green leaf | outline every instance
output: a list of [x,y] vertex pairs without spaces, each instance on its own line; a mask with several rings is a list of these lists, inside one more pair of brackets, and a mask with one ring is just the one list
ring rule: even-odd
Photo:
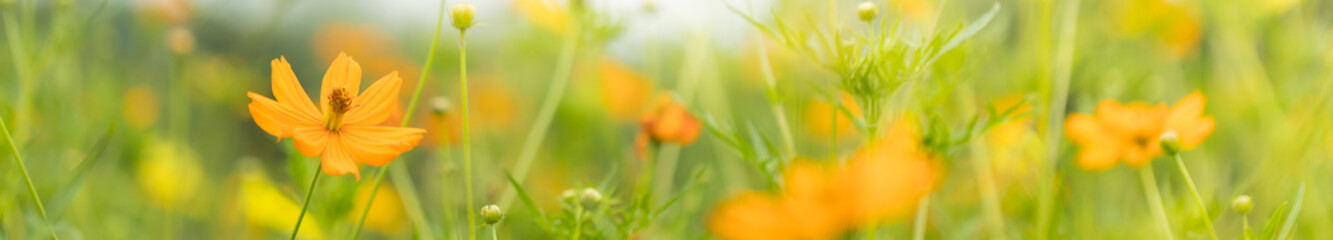
[[664,211],[671,206],[681,198],[683,197],[686,192],[688,192],[694,188],[696,184],[703,176],[707,172],[707,168],[701,168],[696,170],[693,177],[687,182],[684,188],[680,191],[674,194],[669,200],[658,207],[658,209],[653,210],[652,217],[655,217],[659,214]]
[[961,31],[951,37],[947,43],[937,51],[935,53],[927,62],[928,63],[934,62],[936,60],[945,53],[961,44],[965,40],[970,38],[986,26],[991,21],[1001,8],[1000,4],[996,1],[991,9]]
[[1296,219],[1301,209],[1306,188],[1306,186],[1303,182],[1298,191],[1295,202],[1294,206],[1290,212],[1287,216],[1281,228],[1276,239],[1281,240],[1289,239],[1287,238],[1291,235],[1288,234],[1292,232]]
[[538,216],[538,222],[543,228],[547,229],[551,229],[551,225],[549,221],[543,211],[538,207],[525,190],[515,179],[509,171],[505,170],[505,174],[509,182],[515,189],[520,199],[524,204],[526,206],[534,211]]
[[1288,206],[1290,202],[1283,202],[1279,207],[1274,210],[1272,214],[1266,222],[1266,223],[1261,236],[1272,238],[1275,234],[1281,222],[1285,217],[1287,213],[1285,210]]
[[116,128],[114,124],[110,124],[105,134],[97,141],[81,163],[76,168],[73,176],[61,189],[51,202],[52,216],[51,222],[57,222],[68,207],[85,179],[107,147],[111,137],[114,133]]

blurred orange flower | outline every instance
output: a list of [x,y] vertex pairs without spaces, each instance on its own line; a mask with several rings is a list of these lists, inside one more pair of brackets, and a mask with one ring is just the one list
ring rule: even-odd
[[[828,141],[835,133],[839,141],[854,139],[858,132],[853,120],[846,115],[840,112],[836,113],[836,130],[833,126],[836,106],[826,101],[825,102],[811,97],[805,105],[803,113],[804,125],[809,132],[820,141]],[[849,109],[852,115],[857,117],[861,116],[861,109],[850,94],[842,93],[841,100],[841,104]]]
[[250,112],[257,124],[266,132],[281,139],[292,136],[296,147],[303,155],[310,157],[321,156],[322,171],[326,174],[336,176],[351,173],[359,180],[358,162],[380,167],[396,159],[398,155],[415,147],[423,137],[425,129],[376,126],[390,117],[397,108],[397,100],[402,81],[394,71],[372,84],[364,94],[359,94],[362,68],[346,54],[340,54],[325,75],[320,95],[320,108],[316,108],[303,89],[285,58],[272,60],[272,85],[276,101],[253,92],[246,93],[253,100],[249,106]]
[[1202,116],[1206,100],[1205,96],[1197,91],[1190,94],[1169,109],[1163,104],[1151,106],[1142,102],[1134,102],[1127,105],[1122,105],[1112,100],[1103,100],[1097,107],[1095,115],[1073,114],[1069,116],[1065,126],[1067,134],[1072,141],[1083,148],[1077,157],[1078,165],[1087,170],[1099,171],[1109,169],[1122,160],[1132,167],[1140,167],[1148,163],[1162,152],[1159,141],[1161,135],[1169,131],[1175,131],[1181,140],[1183,149],[1191,149],[1201,144],[1214,130],[1215,122],[1211,116]]
[[663,97],[659,102],[656,110],[645,114],[640,120],[642,132],[655,141],[669,142],[681,145],[688,145],[693,143],[697,138],[702,129],[702,124],[696,117],[689,113],[685,107],[668,97]]
[[779,196],[775,196],[754,192],[746,192],[719,205],[709,218],[708,228],[723,239],[832,239],[845,230],[836,210],[829,204],[833,195],[830,194],[829,173],[818,164],[803,160],[798,160],[790,167],[785,175],[784,183],[788,186],[788,191]]
[[622,64],[608,58],[600,62],[601,102],[613,118],[617,120],[630,121],[644,110],[650,101],[650,97],[653,91],[653,84],[649,79],[631,70]]
[[150,87],[141,85],[132,88],[125,94],[122,105],[123,116],[129,125],[137,129],[144,129],[156,123],[160,113],[158,98]]
[[908,215],[915,207],[919,199],[930,192],[937,177],[930,155],[921,148],[910,121],[900,120],[887,137],[860,150],[840,168],[826,169],[815,163],[803,160],[795,160],[784,175],[784,192],[776,196],[748,192],[719,205],[709,219],[709,229],[724,239],[824,239],[835,238],[845,231],[871,224],[900,219]]

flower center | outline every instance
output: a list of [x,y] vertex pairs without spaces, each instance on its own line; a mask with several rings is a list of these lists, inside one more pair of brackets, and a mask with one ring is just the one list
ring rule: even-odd
[[344,115],[351,108],[351,96],[342,88],[334,88],[328,97],[328,110],[324,119],[324,125],[327,130],[336,131],[342,126],[342,122]]

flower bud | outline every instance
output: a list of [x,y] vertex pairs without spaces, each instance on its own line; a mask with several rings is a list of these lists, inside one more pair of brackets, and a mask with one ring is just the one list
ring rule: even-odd
[[878,12],[877,6],[871,2],[864,2],[858,6],[857,10],[858,16],[860,20],[868,22],[873,20],[877,16]]
[[447,114],[451,110],[452,106],[451,102],[447,98],[440,96],[436,96],[431,99],[432,113],[436,115],[442,115]]
[[576,204],[578,200],[578,194],[576,190],[572,189],[567,189],[562,192],[561,196],[561,200],[566,203],[572,204]]
[[602,195],[596,189],[590,188],[586,188],[583,192],[580,198],[580,203],[584,209],[590,210],[595,209],[599,206],[603,199]]
[[484,223],[493,225],[497,223],[503,219],[504,215],[501,209],[496,205],[486,205],[480,210],[480,215]]
[[469,28],[474,25],[475,8],[471,4],[465,3],[455,4],[451,9],[452,25],[461,31]]
[[1253,206],[1252,201],[1250,196],[1246,195],[1242,195],[1235,198],[1232,205],[1233,210],[1241,214],[1247,214],[1252,210]]
[[1179,135],[1174,131],[1167,131],[1160,136],[1160,145],[1162,149],[1166,154],[1173,155],[1177,154],[1181,149],[1182,144],[1179,139]]

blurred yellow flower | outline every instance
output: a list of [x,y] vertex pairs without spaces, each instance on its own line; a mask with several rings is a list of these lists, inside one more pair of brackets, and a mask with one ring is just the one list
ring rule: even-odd
[[341,53],[325,75],[320,95],[320,108],[316,108],[296,78],[285,58],[272,60],[272,85],[276,101],[253,92],[246,92],[253,102],[248,107],[256,123],[266,132],[281,139],[292,136],[298,150],[304,155],[310,157],[321,156],[322,171],[326,174],[336,176],[351,173],[359,180],[358,162],[380,167],[396,159],[398,155],[415,147],[424,136],[424,129],[376,126],[389,118],[397,108],[397,100],[402,82],[396,73],[391,73],[372,84],[364,94],[358,94],[361,80],[361,68],[353,59]]
[[[278,189],[264,176],[263,171],[258,169],[250,171],[241,171],[240,188],[236,197],[242,211],[245,220],[248,225],[264,228],[274,232],[289,233],[291,229],[301,211],[301,206]],[[316,230],[318,228],[303,228],[297,235],[303,239],[324,239],[323,232]],[[307,213],[302,222],[306,226],[322,226],[316,218]]]
[[204,174],[197,162],[197,156],[185,146],[170,141],[156,140],[149,140],[142,157],[138,163],[137,176],[139,185],[154,204],[166,210],[180,210],[192,201],[197,189],[201,188]]
[[1110,9],[1117,20],[1118,34],[1127,37],[1138,37],[1146,33],[1150,34],[1160,41],[1172,57],[1182,57],[1193,52],[1202,36],[1202,28],[1199,21],[1192,13],[1192,5],[1185,2],[1162,0],[1129,0],[1114,2]]
[[[388,236],[396,236],[402,234],[409,224],[406,220],[406,214],[400,196],[391,184],[384,184],[379,188],[375,199],[370,207],[370,211],[366,217],[364,226],[375,232]],[[374,186],[374,184],[361,184],[356,193],[357,195],[353,211],[348,212],[347,220],[352,221],[358,220],[365,207]]]
[[826,239],[838,237],[845,231],[873,224],[902,219],[912,211],[921,197],[932,191],[937,175],[930,156],[921,147],[910,120],[899,120],[886,138],[857,151],[841,168],[828,169],[807,160],[795,160],[784,174],[784,192],[775,196],[750,192],[744,193],[719,205],[709,218],[708,228],[723,239]]
[[140,85],[130,88],[125,94],[122,104],[123,117],[124,117],[129,126],[139,129],[143,129],[153,125],[158,119],[160,112],[158,98],[151,88],[147,86]]
[[528,22],[546,30],[559,34],[564,34],[568,32],[569,26],[572,19],[570,12],[562,8],[555,2],[551,0],[517,0],[513,2],[517,12],[521,13]]
[[601,103],[614,119],[622,121],[630,121],[643,112],[644,108],[649,104],[653,89],[653,83],[647,78],[629,69],[619,62],[606,58],[601,61],[599,70],[601,83]]
[[1148,163],[1162,152],[1159,142],[1160,135],[1171,130],[1177,133],[1184,149],[1190,149],[1198,146],[1214,131],[1215,123],[1212,117],[1202,115],[1207,100],[1202,93],[1196,91],[1190,94],[1169,109],[1165,105],[1161,104],[1151,106],[1142,102],[1134,102],[1127,105],[1122,105],[1112,100],[1104,100],[1097,105],[1096,115],[1070,114],[1065,125],[1067,136],[1082,149],[1077,158],[1078,166],[1087,170],[1097,171],[1109,169],[1122,160],[1132,167],[1140,167]]

